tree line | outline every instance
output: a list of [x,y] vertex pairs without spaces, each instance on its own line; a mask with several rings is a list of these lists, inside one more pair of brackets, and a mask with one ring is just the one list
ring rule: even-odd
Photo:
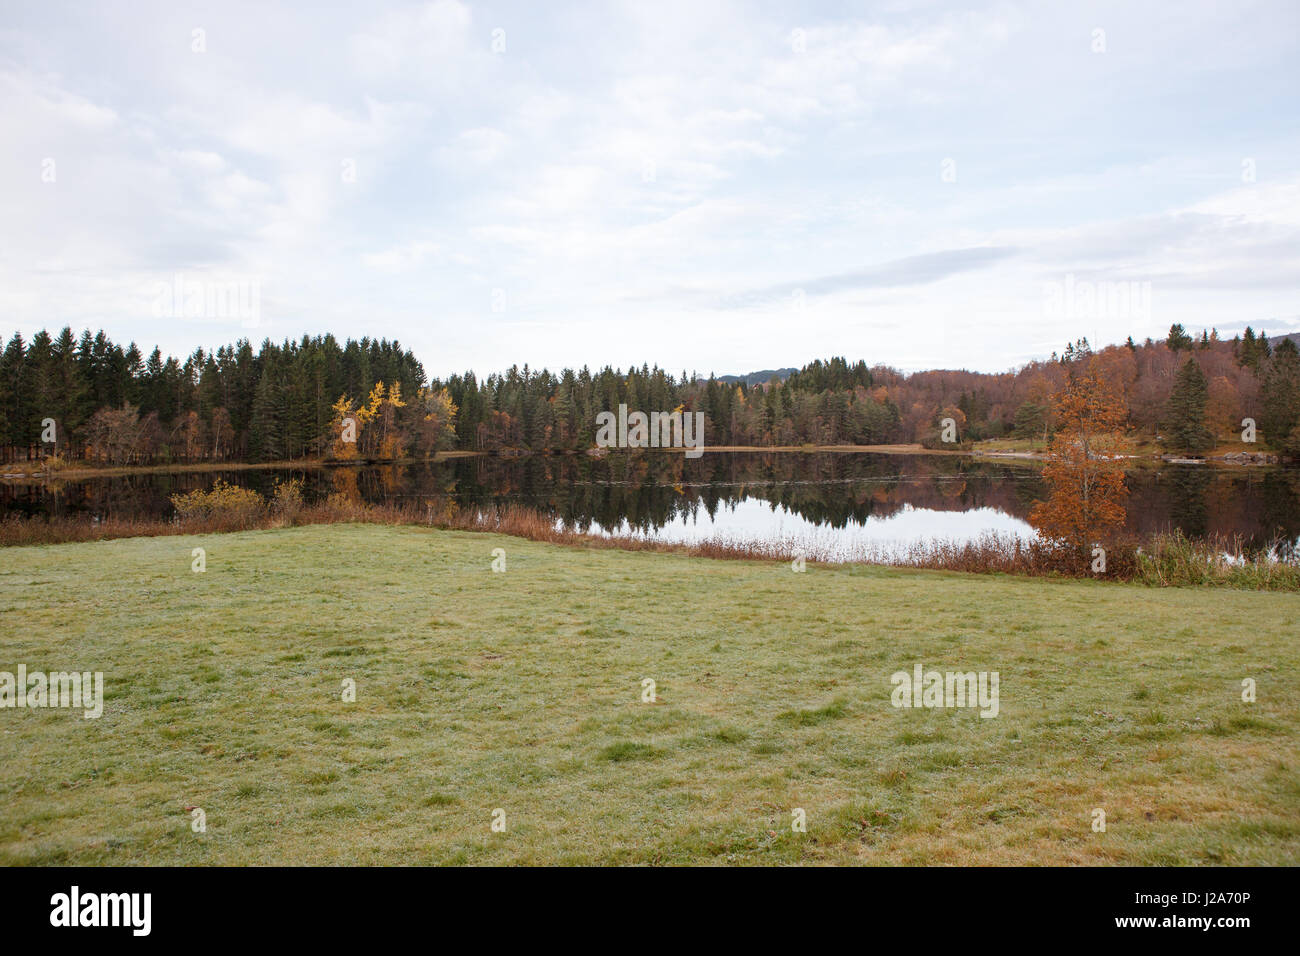
[[652,368],[548,371],[517,367],[479,379],[472,371],[430,380],[416,357],[396,341],[366,338],[339,342],[332,334],[254,346],[246,339],[208,352],[200,348],[183,360],[114,343],[102,332],[13,334],[0,356],[0,454],[5,460],[45,458],[113,463],[264,461],[318,457],[376,459],[429,455],[440,450],[576,452],[594,447],[597,413],[625,404],[632,410],[705,412],[707,446],[860,445],[915,442],[941,448],[940,422],[952,418],[961,443],[1008,436],[1048,441],[1061,427],[1056,404],[1078,359],[1086,356],[1123,401],[1125,430],[1193,455],[1243,431],[1242,419],[1253,419],[1260,444],[1288,455],[1300,455],[1300,353],[1289,339],[1275,347],[1251,329],[1227,342],[1211,330],[1194,337],[1176,324],[1164,340],[1105,347],[1095,353],[1083,338],[1059,354],[1004,373],[939,370],[909,373],[839,358],[815,361],[784,377],[750,385]]

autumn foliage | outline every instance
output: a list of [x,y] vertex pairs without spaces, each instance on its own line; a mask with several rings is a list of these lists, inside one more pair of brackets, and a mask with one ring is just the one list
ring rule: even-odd
[[387,385],[380,381],[372,388],[366,401],[360,404],[344,395],[333,405],[330,428],[329,455],[336,460],[353,460],[359,458],[390,460],[403,458],[413,450],[425,456],[454,445],[456,407],[446,389],[420,388],[413,403],[403,400],[400,383]]
[[1089,356],[1074,363],[1055,402],[1059,427],[1050,444],[1043,475],[1052,491],[1047,501],[1036,503],[1029,519],[1043,536],[1087,553],[1093,545],[1104,542],[1124,525],[1127,493],[1122,453],[1127,409],[1121,392],[1110,378],[1104,376],[1097,357]]

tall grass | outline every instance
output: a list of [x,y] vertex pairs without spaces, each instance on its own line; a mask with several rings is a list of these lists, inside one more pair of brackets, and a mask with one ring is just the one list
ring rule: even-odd
[[637,535],[601,535],[572,530],[546,513],[517,505],[466,509],[447,499],[401,504],[368,504],[336,494],[311,506],[302,502],[300,482],[279,482],[269,500],[251,490],[217,483],[211,491],[174,496],[175,515],[170,518],[9,517],[0,522],[0,546],[33,545],[144,536],[215,533],[297,525],[357,522],[396,525],[422,525],[451,530],[495,533],[561,545],[677,553],[703,558],[791,561],[801,557],[810,563],[854,563],[973,573],[1088,578],[1136,582],[1155,587],[1208,586],[1247,590],[1300,591],[1300,562],[1276,548],[1262,554],[1251,554],[1239,538],[1195,540],[1178,533],[1155,535],[1142,546],[1129,542],[1107,546],[1105,573],[1093,573],[1091,553],[1048,541],[989,533],[974,541],[933,540],[913,543],[902,549],[865,547],[841,556],[820,542],[795,537],[773,540],[732,539],[720,536],[685,545]]
[[1300,591],[1300,565],[1294,556],[1284,556],[1281,542],[1261,553],[1248,553],[1239,538],[1215,538],[1205,541],[1190,539],[1179,531],[1154,537],[1140,554],[1135,579],[1152,586],[1222,586],[1245,590]]

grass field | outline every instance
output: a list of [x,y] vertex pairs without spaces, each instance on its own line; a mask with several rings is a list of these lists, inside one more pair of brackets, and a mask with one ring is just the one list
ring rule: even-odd
[[[547,545],[510,537],[377,525],[324,525],[213,536],[145,538],[0,550],[0,669],[104,671],[104,716],[85,720],[80,710],[0,710],[0,864],[870,863],[875,864],[1294,864],[1300,861],[1300,683],[1297,596],[855,567],[791,569],[789,565]],[[919,662],[937,669],[1000,673],[1000,715],[983,720],[976,709],[894,709],[889,675]],[[207,832],[193,832],[188,806],[204,809]],[[191,548],[206,548],[206,572],[191,571]],[[1258,702],[1241,701],[1241,681],[1256,679]],[[656,681],[657,703],[642,703],[642,679]],[[806,834],[791,830],[793,808],[805,810]],[[493,548],[505,549],[506,572],[491,571]],[[356,681],[356,702],[341,700],[345,678]],[[1095,808],[1106,811],[1106,832],[1092,832]],[[505,832],[490,829],[495,809],[505,811]]]

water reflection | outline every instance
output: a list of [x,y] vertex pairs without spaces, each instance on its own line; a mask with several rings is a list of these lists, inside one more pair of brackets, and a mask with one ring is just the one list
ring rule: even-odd
[[[181,475],[141,475],[39,484],[0,484],[0,508],[6,513],[139,517],[170,515],[169,495],[210,486],[217,477],[270,494],[277,478],[301,477],[309,500],[335,495],[351,500],[474,508],[515,503],[539,509],[580,530],[610,529],[689,542],[702,536],[780,540],[800,535],[847,548],[903,543],[923,539],[969,540],[987,532],[1033,535],[1026,521],[1033,502],[1047,493],[1036,467],[1019,462],[979,462],[955,456],[898,456],[867,454],[710,453],[693,461],[676,454],[647,453],[596,458],[585,456],[472,457],[397,466],[312,468],[296,471],[255,470]],[[1129,475],[1128,527],[1141,534],[1178,528],[1190,535],[1240,535],[1249,547],[1261,548],[1281,536],[1293,544],[1300,535],[1300,470],[1277,468],[1217,468],[1190,465],[1133,470]]]
[[978,540],[992,533],[1032,540],[1038,535],[1028,522],[992,507],[978,507],[963,511],[945,511],[907,505],[889,514],[871,514],[862,523],[851,522],[841,527],[818,524],[785,507],[752,497],[725,505],[712,515],[680,516],[655,529],[638,528],[625,521],[608,528],[596,524],[590,529],[597,533],[643,537],[689,545],[710,539],[739,544],[755,542],[786,543],[819,560],[838,561],[860,560],[871,556],[904,555],[915,543],[940,540],[962,543]]

